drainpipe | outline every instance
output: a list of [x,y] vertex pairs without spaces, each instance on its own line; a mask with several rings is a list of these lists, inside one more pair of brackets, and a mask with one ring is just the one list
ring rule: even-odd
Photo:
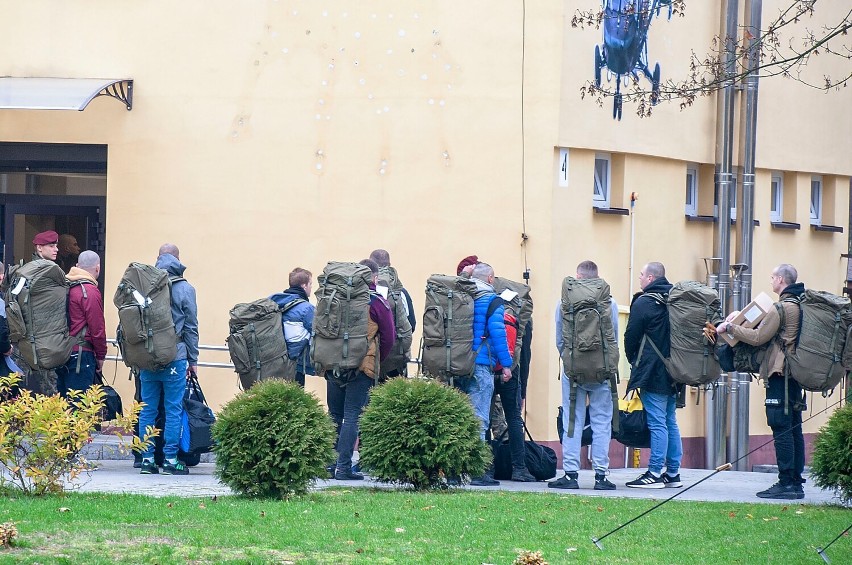
[[[758,44],[761,34],[762,0],[746,0],[745,13],[749,19],[747,28],[750,35],[748,42],[748,63],[749,73],[745,80],[744,127],[741,139],[743,174],[741,196],[742,200],[740,234],[740,245],[738,263],[745,265],[741,277],[741,288],[735,309],[742,310],[751,300],[753,268],[753,247],[756,139],[759,71]],[[750,471],[747,456],[749,449],[749,408],[751,376],[746,373],[733,373],[737,386],[731,388],[731,426],[730,431],[729,458],[737,461],[734,466],[737,471]]]
[[[719,258],[718,288],[723,314],[727,314],[730,285],[730,266],[731,204],[730,199],[731,187],[735,181],[732,173],[735,82],[732,77],[736,68],[736,43],[738,20],[738,0],[727,0],[726,5],[724,25],[724,66],[726,78],[719,104],[716,141],[716,168],[715,185],[717,193],[717,240],[714,255]],[[711,392],[705,396],[705,464],[708,469],[716,468],[726,462],[725,456],[727,408],[727,396],[725,392],[725,379],[721,378],[711,385]]]

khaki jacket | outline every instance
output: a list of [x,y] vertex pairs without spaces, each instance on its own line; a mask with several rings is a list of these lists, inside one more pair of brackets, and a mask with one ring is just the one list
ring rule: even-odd
[[[765,381],[768,377],[777,373],[783,375],[784,367],[784,351],[794,348],[800,321],[800,309],[796,303],[780,301],[785,315],[785,325],[779,334],[779,329],[781,320],[777,308],[772,308],[757,327],[749,329],[734,325],[729,326],[728,330],[731,335],[739,340],[752,345],[759,346],[771,341],[765,357],[760,366],[759,377]],[[774,339],[778,334],[780,339]]]
[[369,377],[375,379],[377,374],[378,332],[378,324],[370,317],[368,317],[368,327],[367,331],[368,347],[368,351],[358,369]]

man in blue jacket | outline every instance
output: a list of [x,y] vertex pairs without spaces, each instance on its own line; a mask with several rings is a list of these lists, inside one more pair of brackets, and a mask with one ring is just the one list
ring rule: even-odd
[[[162,473],[169,475],[188,475],[189,471],[185,464],[177,459],[183,402],[188,374],[197,372],[199,340],[196,295],[194,287],[182,278],[186,267],[179,261],[179,250],[175,244],[165,244],[160,248],[156,267],[167,271],[171,280],[171,309],[177,340],[177,354],[174,361],[159,371],[142,370],[140,375],[141,399],[145,403],[139,417],[139,430],[145,430],[149,426],[155,426],[161,395],[164,403],[165,421],[163,433],[164,440]],[[154,459],[154,447],[152,444],[143,455],[140,474],[155,474],[159,471]]]
[[[642,268],[639,278],[642,291],[633,298],[624,339],[625,353],[632,368],[627,391],[639,389],[651,436],[648,470],[635,480],[625,483],[628,487],[645,489],[678,488],[682,486],[679,474],[679,468],[682,456],[682,442],[675,414],[677,395],[677,386],[667,371],[662,360],[646,340],[651,340],[666,358],[670,352],[670,327],[666,303],[672,286],[666,278],[663,264],[651,261]],[[666,473],[661,472],[665,465]]]
[[304,388],[306,374],[314,374],[314,369],[310,362],[310,338],[316,307],[309,302],[312,286],[312,272],[297,266],[289,275],[289,288],[283,292],[274,294],[270,298],[281,308],[285,308],[294,302],[282,315],[282,327],[287,345],[288,356],[296,362],[295,381]]
[[[501,365],[499,376],[505,383],[511,379],[513,359],[509,352],[504,321],[504,308],[502,303],[492,310],[489,317],[489,306],[497,297],[493,287],[494,269],[486,263],[477,263],[473,268],[471,275],[477,286],[477,293],[474,304],[473,335],[473,349],[476,353],[475,368],[472,378],[460,379],[459,386],[469,396],[477,417],[481,420],[481,439],[485,441],[485,435],[489,425],[491,403],[495,385],[494,381],[496,366]],[[500,482],[493,479],[493,465],[483,476],[473,479],[471,484],[475,486],[497,486]]]

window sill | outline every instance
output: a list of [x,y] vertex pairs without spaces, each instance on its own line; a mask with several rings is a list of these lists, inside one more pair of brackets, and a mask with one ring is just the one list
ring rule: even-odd
[[772,227],[776,229],[799,230],[801,229],[801,225],[799,223],[787,222],[772,222]]
[[597,207],[593,207],[594,213],[598,214],[611,215],[629,215],[630,212],[629,209],[619,208],[613,208],[611,207],[607,208]]
[[[753,225],[756,226],[760,226],[760,221],[756,219],[753,220]],[[737,220],[735,219],[731,219],[731,225],[736,225]]]
[[818,232],[824,232],[843,233],[843,228],[839,226],[823,225],[816,225],[812,224],[811,227],[813,231]]
[[700,222],[711,223],[715,221],[715,217],[706,215],[685,215],[686,221],[689,222]]

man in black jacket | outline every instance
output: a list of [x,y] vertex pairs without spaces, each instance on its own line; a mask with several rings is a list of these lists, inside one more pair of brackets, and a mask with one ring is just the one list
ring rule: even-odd
[[[665,276],[665,268],[660,262],[650,262],[641,269],[639,278],[642,291],[633,298],[624,339],[625,351],[632,368],[627,391],[639,389],[651,436],[650,455],[648,470],[635,480],[626,483],[627,487],[651,489],[682,487],[679,468],[682,456],[682,443],[675,415],[677,388],[660,357],[647,341],[651,340],[664,356],[668,356],[670,349],[670,328],[666,303],[672,286]],[[666,473],[661,472],[665,465]]]

